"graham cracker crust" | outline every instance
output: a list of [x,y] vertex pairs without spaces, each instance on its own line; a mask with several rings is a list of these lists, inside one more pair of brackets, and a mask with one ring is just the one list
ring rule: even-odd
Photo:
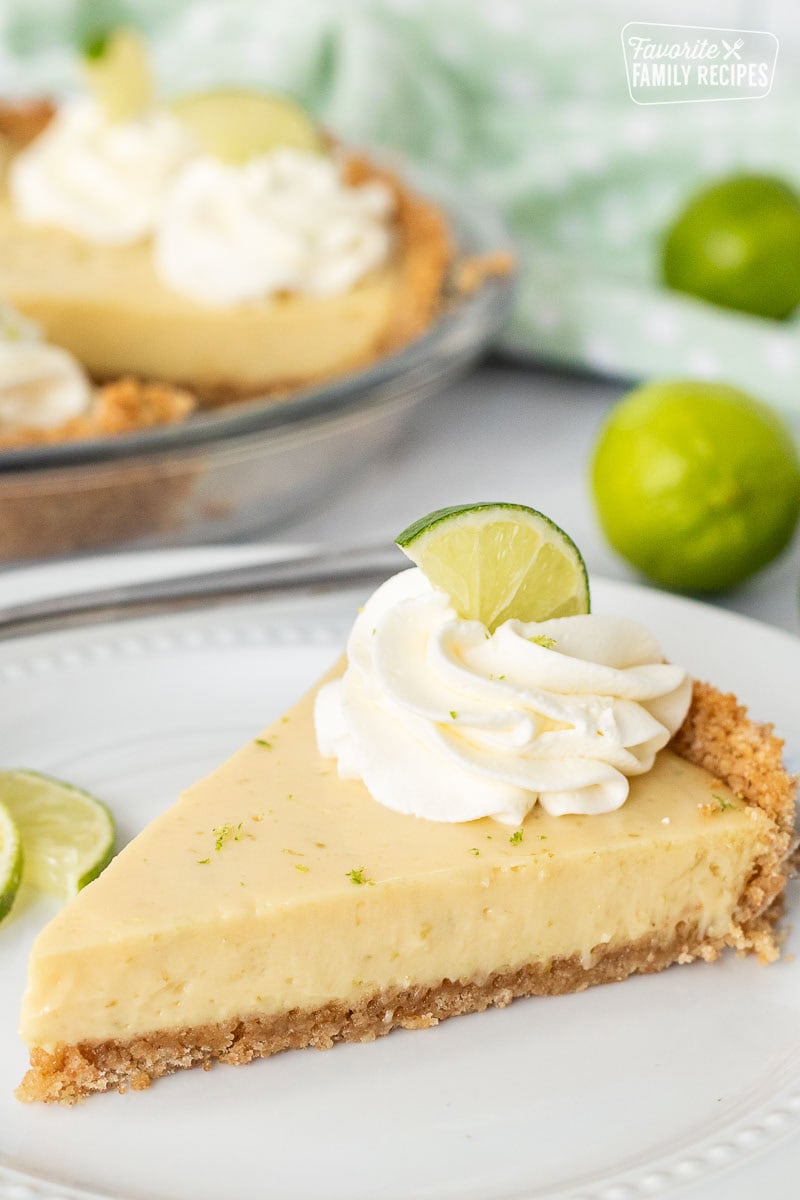
[[363,155],[349,155],[346,162],[345,175],[348,183],[355,186],[372,181],[383,182],[394,195],[396,207],[396,221],[402,249],[402,274],[401,297],[389,327],[375,349],[375,358],[396,350],[422,334],[430,326],[440,307],[447,274],[452,261],[454,249],[447,221],[438,207],[412,190],[394,173],[376,165]]
[[14,101],[7,100],[0,103],[0,138],[5,139],[15,149],[23,148],[44,130],[53,117],[56,110],[54,102],[45,98]]
[[779,957],[779,942],[774,928],[779,912],[782,893],[788,880],[794,872],[794,853],[798,847],[795,830],[797,779],[787,773],[783,763],[783,741],[776,736],[772,724],[758,723],[748,718],[747,711],[732,694],[723,694],[708,684],[695,681],[689,713],[670,747],[686,760],[702,768],[723,782],[749,805],[762,810],[775,825],[770,846],[760,858],[741,898],[735,917],[738,926],[729,943],[741,951],[755,951],[763,962],[771,962]]
[[735,698],[697,682],[689,715],[672,744],[677,754],[717,776],[748,803],[768,814],[775,828],[770,845],[758,861],[743,892],[730,929],[724,938],[708,938],[688,926],[622,946],[598,945],[587,968],[577,956],[529,964],[480,979],[461,981],[443,980],[434,985],[382,991],[351,1005],[332,1003],[311,1011],[298,1009],[272,1016],[249,1016],[217,1024],[154,1033],[127,1041],[110,1040],[57,1046],[52,1052],[33,1048],[30,1068],[16,1094],[20,1100],[72,1104],[96,1092],[146,1089],[158,1077],[198,1065],[208,1069],[216,1062],[238,1065],[288,1049],[308,1047],[326,1049],[338,1042],[368,1042],[399,1028],[429,1028],[450,1017],[502,1007],[519,997],[559,995],[625,979],[635,973],[649,974],[697,958],[714,961],[726,946],[757,953],[765,963],[779,956],[775,925],[780,912],[781,894],[791,872],[796,782],[782,767],[782,744],[770,727],[750,721]]
[[[185,521],[185,506],[197,476],[197,465],[176,460],[161,462],[133,460],[113,462],[83,478],[79,486],[66,487],[60,470],[15,473],[0,482],[0,562],[102,547],[173,529]],[[0,433],[0,450],[35,444],[46,445],[68,440],[111,436],[182,421],[195,409],[194,398],[178,388],[127,378],[98,389],[89,412],[56,428]]]
[[487,280],[494,278],[506,278],[513,275],[516,266],[514,256],[505,250],[464,258],[457,266],[454,275],[454,286],[460,295],[470,295],[479,290]]
[[22,428],[0,433],[0,449],[11,449],[29,445],[51,445],[69,441],[120,435],[158,426],[181,423],[196,409],[196,399],[186,391],[166,384],[141,381],[132,377],[126,377],[109,383],[97,389],[88,412],[56,426],[45,428]]

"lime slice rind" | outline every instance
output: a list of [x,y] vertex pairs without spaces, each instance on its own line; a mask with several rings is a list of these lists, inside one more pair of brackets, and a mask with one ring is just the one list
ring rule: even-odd
[[411,524],[395,541],[435,586],[447,593],[461,618],[479,620],[491,630],[511,618],[526,622],[587,613],[590,608],[590,592],[585,564],[574,542],[556,523],[538,511],[524,505],[488,502],[442,508]]
[[25,854],[25,881],[40,890],[64,899],[70,899],[103,871],[114,856],[116,841],[116,829],[112,815],[104,804],[84,790],[31,770],[0,771],[0,798],[16,824]]
[[22,877],[24,859],[22,845],[18,830],[8,809],[0,802],[0,922],[8,915],[13,907]]

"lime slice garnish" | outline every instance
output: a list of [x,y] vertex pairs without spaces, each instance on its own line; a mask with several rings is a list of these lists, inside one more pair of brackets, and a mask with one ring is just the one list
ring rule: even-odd
[[211,155],[229,164],[243,164],[252,158],[282,147],[288,147],[313,153],[324,153],[325,146],[320,130],[302,107],[286,97],[257,91],[228,89],[190,95],[175,101],[173,111],[184,123],[204,150]]
[[9,913],[13,905],[21,880],[23,865],[23,854],[22,845],[18,830],[8,809],[0,802],[0,922]]
[[86,42],[83,49],[83,68],[87,86],[96,101],[105,111],[111,121],[122,121],[135,117],[150,107],[153,100],[153,89],[145,41],[135,30],[120,28],[104,35],[99,35]]
[[527,622],[587,613],[590,607],[589,586],[585,564],[578,549],[566,533],[542,513],[525,506],[506,503],[485,503],[440,509],[410,525],[395,541],[434,585],[447,593],[460,617],[478,620],[493,630],[510,618]]
[[116,832],[114,821],[107,807],[88,793],[72,785],[29,770],[0,771],[0,801],[11,815],[21,838],[25,859],[25,882],[62,899],[69,899],[100,874],[112,859],[115,850]]

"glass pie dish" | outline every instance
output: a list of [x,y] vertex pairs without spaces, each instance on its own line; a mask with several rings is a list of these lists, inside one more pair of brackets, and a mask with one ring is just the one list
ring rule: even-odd
[[493,341],[509,312],[513,286],[510,276],[475,273],[472,287],[458,286],[464,267],[508,250],[507,234],[491,209],[424,172],[404,168],[404,175],[446,212],[455,244],[454,260],[437,319],[421,337],[363,369],[279,399],[266,396],[199,412],[182,424],[156,427],[116,437],[18,448],[0,452],[0,562],[124,546],[184,544],[254,536],[310,508],[392,440],[415,410],[471,366]]

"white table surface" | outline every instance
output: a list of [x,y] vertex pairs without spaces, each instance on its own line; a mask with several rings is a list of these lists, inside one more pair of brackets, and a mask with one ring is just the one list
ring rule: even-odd
[[[415,518],[437,507],[476,500],[506,500],[527,503],[547,513],[572,535],[585,557],[589,571],[620,579],[642,578],[609,548],[597,523],[588,480],[591,453],[603,416],[629,386],[518,366],[492,365],[483,367],[439,397],[414,418],[400,445],[393,446],[323,507],[284,527],[280,536],[292,542],[377,540],[393,536]],[[706,599],[797,633],[800,629],[797,580],[800,575],[800,539],[783,557],[736,591]]]

